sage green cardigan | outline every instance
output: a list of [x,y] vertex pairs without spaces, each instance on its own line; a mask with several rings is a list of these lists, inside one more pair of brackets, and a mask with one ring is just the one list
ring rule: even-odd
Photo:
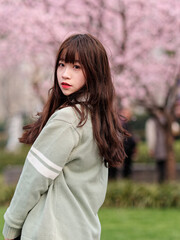
[[31,148],[27,156],[16,190],[9,207],[4,215],[5,221],[3,232],[5,238],[13,239],[20,235],[22,240],[100,240],[101,227],[97,213],[105,198],[108,176],[108,170],[104,165],[103,160],[99,153],[96,143],[93,137],[92,125],[90,115],[84,126],[78,128],[79,119],[77,114],[72,107],[67,107],[55,112],[50,118]]

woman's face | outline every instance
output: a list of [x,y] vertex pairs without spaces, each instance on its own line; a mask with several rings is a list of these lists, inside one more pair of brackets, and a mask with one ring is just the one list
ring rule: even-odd
[[82,88],[85,84],[86,82],[86,78],[83,70],[83,66],[79,63],[78,59],[73,63],[66,63],[65,60],[60,58],[57,70],[57,77],[59,86],[64,95],[68,96],[76,92]]

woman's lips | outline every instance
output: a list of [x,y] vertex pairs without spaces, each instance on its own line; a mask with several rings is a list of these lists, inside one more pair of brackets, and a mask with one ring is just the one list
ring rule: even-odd
[[61,83],[62,87],[67,89],[67,88],[71,87],[71,85],[65,82],[63,82]]

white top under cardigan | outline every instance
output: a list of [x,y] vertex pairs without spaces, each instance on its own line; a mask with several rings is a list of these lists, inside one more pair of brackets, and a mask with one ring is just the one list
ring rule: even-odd
[[101,229],[97,213],[100,207],[104,201],[107,187],[108,170],[103,163],[93,136],[91,119],[90,115],[85,125],[81,127],[77,127],[79,120],[75,111],[72,107],[67,107],[55,112],[51,117],[32,146],[27,156],[23,170],[14,195],[10,205],[5,214],[5,224],[3,232],[5,238],[13,239],[21,234],[21,240],[99,240]]

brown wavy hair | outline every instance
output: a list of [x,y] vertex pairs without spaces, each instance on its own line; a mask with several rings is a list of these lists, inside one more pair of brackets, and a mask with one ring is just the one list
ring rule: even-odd
[[[48,99],[41,113],[38,113],[39,119],[31,124],[24,127],[24,132],[21,138],[19,139],[21,143],[31,144],[35,141],[42,129],[45,125],[49,118],[56,110],[64,107],[71,106],[80,114],[80,121],[78,127],[80,127],[84,125],[87,119],[88,110],[91,114],[94,137],[97,143],[100,153],[104,160],[105,165],[114,167],[120,165],[123,161],[126,155],[124,150],[123,143],[125,137],[129,136],[128,132],[122,128],[120,118],[115,103],[115,93],[112,81],[109,63],[106,51],[100,41],[90,34],[75,34],[66,39],[61,45],[57,54],[54,75],[54,85],[50,90]],[[69,96],[65,96],[62,92],[59,86],[57,76],[57,71],[60,58],[65,60],[68,63],[74,63],[77,57],[83,68],[84,73],[86,77],[86,84],[83,88]],[[79,100],[82,95],[87,97],[82,101]],[[81,108],[77,108],[77,104],[80,104]]]

